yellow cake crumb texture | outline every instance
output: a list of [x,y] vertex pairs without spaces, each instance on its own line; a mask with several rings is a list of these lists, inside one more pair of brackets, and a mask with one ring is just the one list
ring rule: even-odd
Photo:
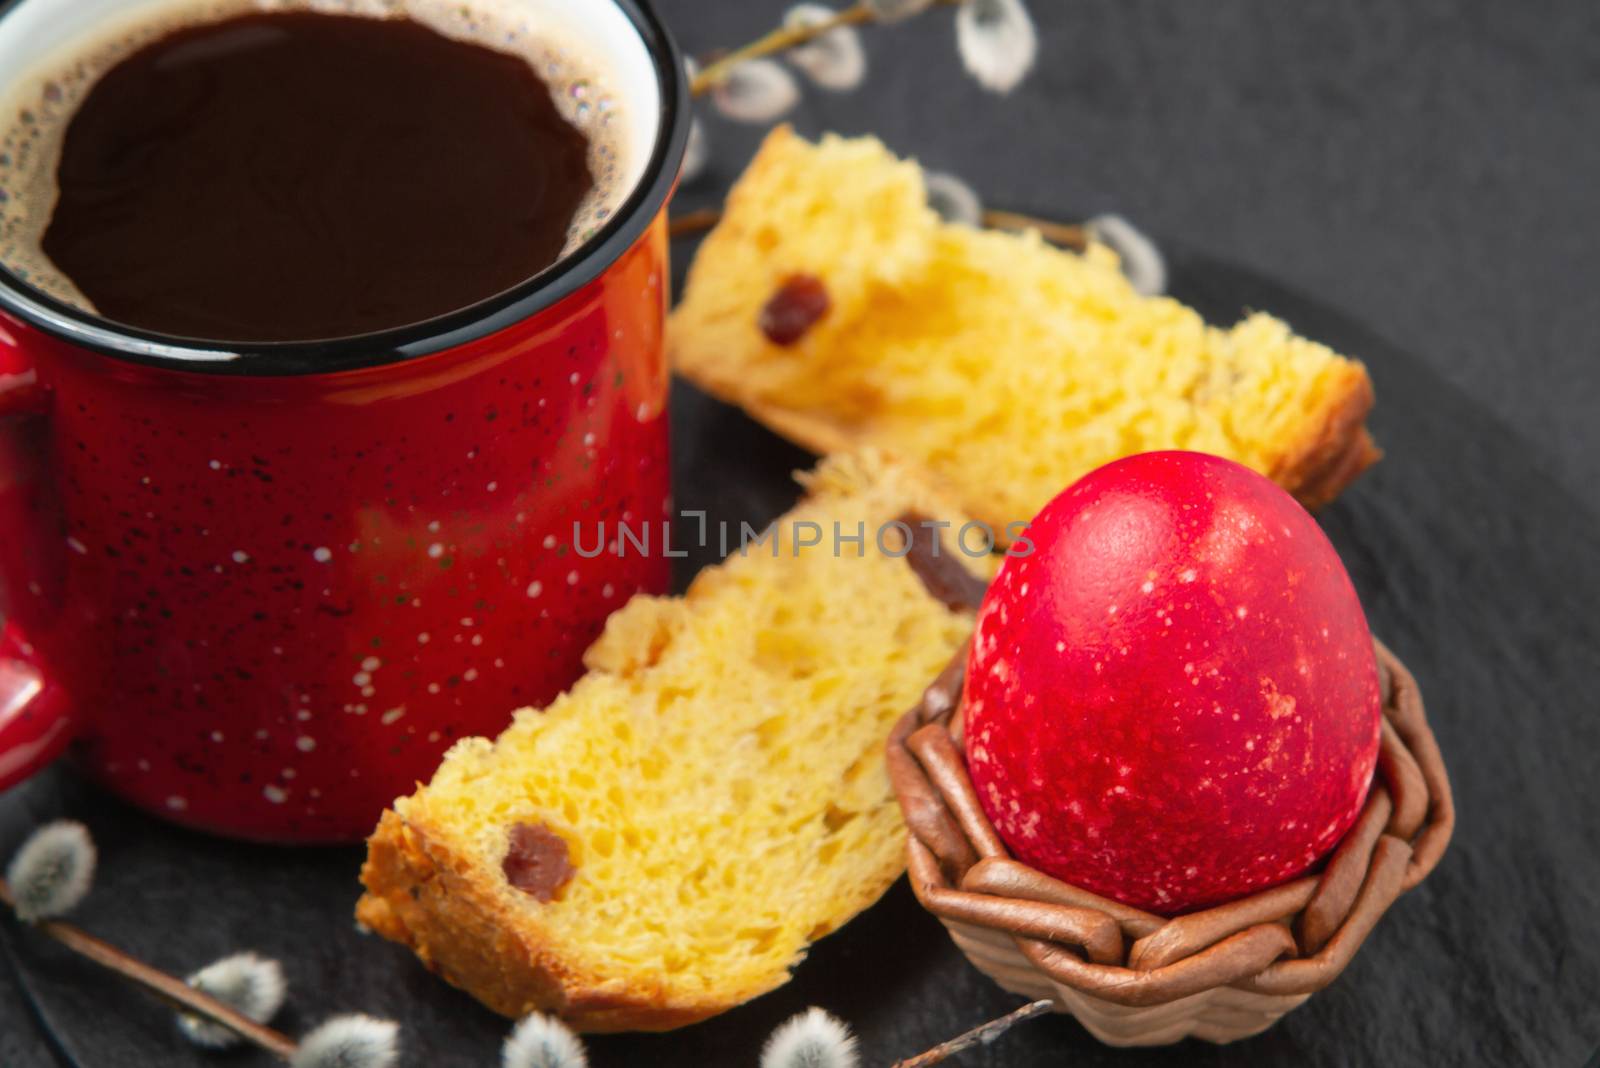
[[[1105,462],[1148,449],[1188,448],[1232,458],[1268,475],[1314,504],[1377,457],[1361,426],[1372,396],[1363,366],[1293,332],[1281,321],[1259,313],[1224,331],[1172,298],[1140,296],[1120,273],[1114,252],[1094,244],[1082,255],[1052,247],[1034,233],[1017,235],[945,223],[928,207],[921,171],[870,138],[827,137],[813,145],[782,127],[772,133],[729,198],[723,220],[702,245],[668,332],[675,368],[715,395],[744,406],[775,429],[820,452],[867,443],[919,463],[969,510],[997,527],[1029,519],[1064,486]],[[796,273],[823,280],[833,307],[798,343],[775,345],[758,328],[762,307]]]
[[[561,1010],[587,1030],[673,1026],[737,1004],[784,982],[809,945],[875,901],[903,869],[903,827],[883,764],[887,733],[968,635],[972,620],[933,599],[905,561],[879,553],[873,531],[910,510],[960,522],[960,515],[904,469],[870,453],[828,460],[807,480],[810,495],[773,527],[774,537],[701,574],[683,598],[636,597],[613,617],[587,657],[590,673],[546,710],[524,710],[497,740],[469,739],[452,749],[430,784],[396,803],[373,842],[361,918],[382,933],[409,943],[440,971],[502,1012]],[[509,885],[501,872],[511,826],[541,824],[565,839],[577,875],[546,905]],[[820,546],[799,548],[796,524],[815,522],[827,535]],[[833,542],[834,524],[847,536],[866,529],[865,547]]]

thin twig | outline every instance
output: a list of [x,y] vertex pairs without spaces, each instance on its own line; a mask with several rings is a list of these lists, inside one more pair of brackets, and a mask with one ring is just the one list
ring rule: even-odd
[[[874,18],[866,3],[858,3],[812,25],[782,25],[747,45],[726,53],[707,64],[690,82],[692,96],[703,96],[724,80],[735,67],[746,61],[778,54],[811,42],[837,28],[873,22]],[[964,0],[934,0],[934,6],[954,6]]]
[[674,238],[699,234],[710,230],[720,222],[722,215],[720,209],[713,208],[692,211],[671,216],[669,220],[669,235]]
[[1004,1016],[982,1025],[913,1057],[897,1062],[894,1068],[929,1068],[973,1047],[990,1043],[1016,1025],[1050,1012],[1054,1004],[1051,1000],[1045,999],[1030,1003]]
[[[983,222],[989,228],[1009,230],[1035,230],[1052,243],[1078,252],[1087,248],[1089,240],[1086,228],[1079,224],[1063,223],[1007,211],[984,211]],[[721,220],[722,212],[718,209],[702,209],[676,215],[670,219],[669,232],[672,237],[690,236],[710,230]]]
[[984,225],[991,228],[1009,230],[1036,230],[1051,243],[1078,251],[1086,249],[1089,242],[1087,231],[1082,225],[1055,222],[1013,212],[986,210],[983,216]]
[[[168,974],[138,960],[122,950],[68,923],[57,920],[43,920],[30,925],[78,955],[130,981],[175,1009],[193,1014],[234,1032],[244,1039],[286,1061],[296,1052],[297,1045],[289,1036],[248,1018],[225,1003]],[[0,902],[14,910],[15,902],[10,888],[4,879],[0,879]]]

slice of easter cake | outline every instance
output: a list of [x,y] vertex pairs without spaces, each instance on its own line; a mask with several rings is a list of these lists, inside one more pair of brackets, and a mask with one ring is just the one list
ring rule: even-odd
[[[950,590],[956,529],[943,539],[943,566],[931,560],[930,528],[916,526],[910,555],[897,520],[928,516],[962,525],[962,517],[906,469],[870,453],[826,460],[806,481],[809,494],[760,541],[699,576],[683,598],[636,597],[614,616],[586,659],[590,672],[546,710],[524,710],[497,740],[469,739],[452,748],[431,783],[395,803],[370,840],[359,919],[372,930],[411,947],[431,968],[502,1014],[551,1011],[590,1031],[669,1029],[711,1016],[782,984],[810,945],[876,901],[903,869],[903,826],[884,768],[883,747],[890,730],[971,631],[974,589]],[[989,569],[962,554],[965,566]]]
[[822,453],[871,444],[916,463],[972,514],[999,529],[1030,518],[1061,488],[1108,461],[1147,450],[1184,449],[1218,454],[1264,473],[1313,508],[1330,501],[1380,455],[1363,426],[1374,397],[1364,366],[1301,336],[1273,317],[1259,313],[1220,330],[1174,299],[1140,296],[1120,273],[1115,254],[1096,244],[1081,255],[1050,246],[1036,232],[1021,235],[946,223],[929,208],[921,168],[898,159],[876,140],[828,137],[814,145],[781,127],[773,132],[729,196],[721,223],[703,240],[668,332],[675,370],[796,442]]

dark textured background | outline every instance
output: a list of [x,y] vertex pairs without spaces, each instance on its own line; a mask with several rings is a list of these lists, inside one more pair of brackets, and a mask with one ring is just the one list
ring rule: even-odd
[[[1068,1021],[1044,1021],[963,1064],[992,1068],[1055,1064],[1581,1064],[1600,1041],[1600,843],[1597,838],[1595,683],[1600,677],[1595,489],[1600,476],[1600,372],[1590,252],[1600,248],[1600,4],[1268,4],[1033,0],[1046,37],[1043,68],[1013,99],[996,102],[960,77],[946,14],[874,36],[875,73],[865,90],[842,98],[813,93],[796,119],[804,130],[876,131],[895,148],[967,177],[993,203],[1075,214],[1117,209],[1176,243],[1277,279],[1371,328],[1199,259],[1180,265],[1180,293],[1226,319],[1242,304],[1263,306],[1372,361],[1381,401],[1376,424],[1392,456],[1325,518],[1381,631],[1420,674],[1462,799],[1463,832],[1437,876],[1399,906],[1343,980],[1264,1038],[1220,1051],[1188,1045],[1163,1055],[1118,1055],[1098,1048]],[[286,957],[297,992],[293,1028],[325,1012],[356,1008],[407,1015],[412,1065],[490,1065],[498,1024],[387,949],[352,935],[342,911],[355,859],[336,852],[310,862],[173,833],[102,802],[60,772],[0,800],[0,850],[9,851],[30,823],[62,811],[90,819],[108,859],[83,922],[176,969],[249,944]],[[794,1007],[816,1000],[848,1013],[866,1029],[872,1068],[1010,1005],[955,961],[902,889],[847,932],[824,943],[787,991],[675,1039],[598,1043],[596,1066],[667,1063],[669,1051],[699,1063],[753,1065],[760,1036]],[[0,922],[2,1068],[267,1063],[259,1058],[198,1059],[175,1044],[164,1014]],[[783,506],[780,472],[800,459],[727,412],[688,392],[678,397],[685,506],[706,503],[742,518]],[[745,38],[782,10],[766,0],[664,0],[662,7],[693,51]],[[709,204],[748,157],[756,132],[715,124],[716,168],[683,202]],[[31,1006],[13,966],[24,961]],[[920,979],[904,960],[935,967]]]

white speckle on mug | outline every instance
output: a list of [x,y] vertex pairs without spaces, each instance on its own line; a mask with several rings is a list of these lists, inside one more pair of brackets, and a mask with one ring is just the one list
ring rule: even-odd
[[463,677],[464,681],[470,682],[475,681],[480,675],[476,669],[468,669],[464,672]]
[[86,555],[88,551],[86,547],[81,541],[74,537],[69,536],[66,540],[66,544],[72,551],[81,555]]
[[331,561],[332,557],[332,551],[327,547],[319,547],[314,550],[312,554],[315,561],[321,563],[327,563]]
[[531,599],[539,597],[542,592],[543,587],[540,581],[535,580],[528,585],[526,592],[527,596]]
[[316,748],[316,743],[315,739],[309,736],[300,736],[296,741],[296,746],[300,751],[309,753]]
[[575,569],[570,571],[567,577],[568,584],[574,586],[579,583],[580,577],[579,572]]
[[362,661],[361,665],[362,671],[372,672],[376,671],[383,665],[379,657],[369,656]]
[[437,559],[443,556],[444,550],[444,546],[440,543],[432,543],[427,550],[427,554],[430,558]]
[[232,554],[233,561],[238,564],[245,564],[250,560],[250,556],[245,552],[241,550],[235,550]]
[[417,635],[417,643],[426,645],[431,640],[430,635],[426,632],[422,632]]
[[169,810],[178,812],[185,811],[188,806],[187,800],[183,796],[174,795],[168,797],[165,802],[166,806]]
[[273,804],[281,804],[285,802],[287,798],[286,792],[281,788],[275,785],[268,785],[263,788],[263,795],[267,801]]

